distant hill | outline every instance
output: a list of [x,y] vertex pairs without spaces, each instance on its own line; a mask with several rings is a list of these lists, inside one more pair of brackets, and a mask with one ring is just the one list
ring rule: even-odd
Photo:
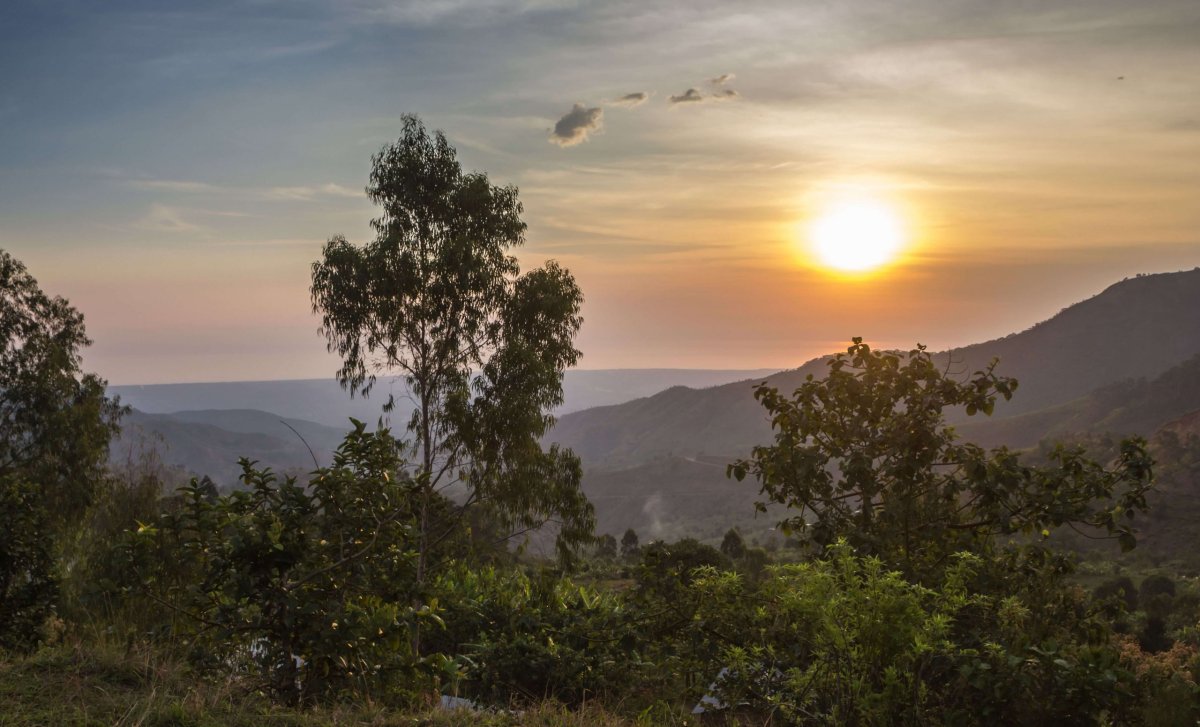
[[[339,428],[347,427],[351,417],[373,425],[380,417],[382,404],[394,393],[398,407],[391,417],[393,423],[406,423],[410,411],[404,395],[407,391],[402,382],[380,381],[369,399],[353,398],[331,377],[325,379],[111,386],[109,392],[120,397],[124,403],[147,413],[169,413],[200,410],[258,410],[293,419],[304,420]],[[682,369],[614,369],[610,370],[570,370],[564,377],[565,404],[558,412],[563,413],[627,401],[652,394],[674,385],[708,386],[771,373],[774,369],[714,370]]]
[[[1141,276],[1115,284],[1093,298],[1070,307],[1023,332],[939,354],[938,359],[955,370],[969,372],[986,366],[993,358],[1000,358],[998,373],[1018,378],[1020,386],[1013,400],[997,407],[995,421],[1042,410],[1049,427],[1058,417],[1043,410],[1089,395],[1094,390],[1129,380],[1150,380],[1200,352],[1200,268],[1191,271]],[[644,399],[564,415],[549,437],[579,452],[590,470],[629,468],[663,456],[740,455],[755,444],[770,441],[770,429],[759,405],[752,398],[752,385],[761,379],[751,379],[705,389],[673,388]],[[808,374],[823,376],[827,366],[819,358],[797,369],[766,377],[769,384],[789,392]]]
[[[180,412],[173,414],[151,414],[135,410],[123,420],[122,433],[110,449],[118,459],[131,448],[144,443],[156,447],[163,462],[169,466],[181,469],[191,475],[207,475],[220,485],[230,486],[236,483],[241,470],[237,463],[240,457],[245,457],[282,474],[304,474],[314,469],[313,455],[322,466],[330,464],[333,451],[344,435],[344,430],[300,420],[285,419],[266,412],[250,410]],[[300,436],[287,427],[292,426]]]
[[[389,387],[381,384],[377,397],[352,399],[333,379],[111,387],[111,392],[136,409],[124,422],[124,434],[113,446],[114,456],[123,456],[133,444],[145,441],[156,446],[164,463],[194,475],[208,475],[221,485],[234,485],[240,472],[237,462],[243,456],[282,473],[307,473],[314,468],[313,456],[322,466],[329,464],[353,417],[374,425]],[[771,370],[630,369],[632,370],[568,371],[564,385],[568,401],[564,408],[633,399],[680,382],[702,385],[721,382]],[[403,401],[392,416],[393,427],[406,422],[408,414]]]
[[1030,447],[1043,440],[1068,439],[1080,434],[1104,433],[1150,437],[1161,427],[1190,413],[1200,409],[1200,356],[1194,356],[1150,380],[1126,380],[1107,385],[1070,402],[1015,416],[993,419],[978,417],[958,425],[959,434],[965,439],[990,447],[1003,445],[1015,448]]

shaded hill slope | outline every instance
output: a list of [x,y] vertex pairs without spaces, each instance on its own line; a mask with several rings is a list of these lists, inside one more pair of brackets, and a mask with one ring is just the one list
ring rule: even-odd
[[[994,419],[976,418],[957,426],[962,438],[989,447],[1004,445],[1014,448],[1032,447],[1042,440],[1070,439],[1082,434],[1097,433],[1151,437],[1161,427],[1200,408],[1200,356],[1194,356],[1151,379],[1125,380],[1102,387],[1085,396],[1063,404],[1011,417]],[[1173,426],[1184,426],[1176,422]]]
[[[109,393],[120,396],[123,402],[144,412],[161,414],[198,410],[259,410],[287,418],[309,421],[339,428],[347,427],[351,417],[373,425],[379,419],[382,405],[390,394],[396,395],[397,407],[391,418],[394,427],[407,421],[410,412],[403,383],[381,380],[371,398],[352,398],[332,377],[327,379],[196,383],[109,387]],[[612,369],[608,370],[570,370],[564,376],[564,403],[560,413],[619,403],[650,395],[674,385],[707,386],[773,373],[768,369],[713,370],[695,369]]]
[[[1191,271],[1142,276],[1117,283],[1089,300],[1071,306],[1050,319],[1020,333],[938,355],[953,370],[972,371],[987,365],[995,357],[1000,358],[999,373],[1017,378],[1021,385],[1013,400],[997,407],[995,421],[1071,402],[1099,388],[1128,380],[1151,379],[1200,352],[1200,268]],[[549,437],[579,452],[589,470],[631,467],[662,456],[705,454],[737,455],[770,438],[770,428],[752,393],[753,379],[706,389],[674,388],[644,399],[564,415]],[[792,389],[809,373],[822,377],[826,369],[822,360],[813,360],[798,369],[772,375],[765,380],[784,391]],[[1045,429],[1060,421],[1057,415],[1049,415]]]
[[760,490],[756,482],[735,482],[725,477],[725,459],[716,457],[665,457],[627,470],[588,473],[584,478],[583,489],[596,508],[597,520],[596,532],[612,534],[619,539],[626,528],[634,528],[644,541],[651,539],[676,539],[685,535],[711,539],[718,538],[732,526],[741,526],[746,532],[769,529],[779,519],[773,511],[766,516],[759,515],[756,524],[754,504]]
[[[279,473],[302,474],[312,471],[314,454],[321,465],[330,465],[333,450],[343,437],[345,431],[305,421],[281,418],[270,413],[250,410],[181,412],[174,414],[150,414],[135,410],[123,420],[122,433],[110,450],[117,456],[141,441],[156,448],[162,461],[168,466],[182,469],[192,475],[207,475],[220,485],[230,486],[236,483],[241,470],[237,463],[240,457],[245,457]],[[300,433],[304,441],[286,426],[283,421]]]

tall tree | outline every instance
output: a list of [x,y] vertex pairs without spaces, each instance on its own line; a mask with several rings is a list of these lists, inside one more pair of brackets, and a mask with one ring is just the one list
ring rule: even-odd
[[55,538],[84,512],[103,476],[111,437],[116,433],[122,410],[118,403],[105,397],[105,380],[82,371],[81,350],[92,342],[86,336],[82,315],[63,298],[46,296],[22,263],[0,249],[0,534],[0,646],[30,646],[36,642],[36,628],[53,607],[56,590],[52,569]]
[[[525,225],[516,187],[492,185],[484,173],[464,173],[451,146],[441,131],[430,134],[416,116],[404,116],[402,137],[375,155],[367,193],[382,213],[371,222],[376,238],[359,248],[338,235],[330,239],[312,270],[312,309],[320,314],[329,349],[344,359],[337,379],[353,393],[368,395],[379,375],[398,374],[406,383],[415,408],[407,424],[417,468],[418,584],[427,577],[431,551],[461,525],[467,508],[482,507],[509,531],[526,531],[553,520],[560,555],[589,538],[594,523],[593,510],[580,490],[581,466],[575,454],[554,446],[544,451],[539,441],[554,421],[550,411],[563,402],[562,375],[581,355],[572,342],[581,324],[581,293],[570,273],[554,262],[523,274],[510,251],[524,242]],[[445,509],[438,501],[457,490],[457,505]],[[390,396],[384,410],[391,411],[394,401]]]
[[36,485],[56,523],[68,523],[84,511],[107,463],[109,441],[118,430],[122,407],[105,396],[106,381],[82,370],[81,350],[92,344],[85,331],[83,316],[61,297],[48,297],[22,263],[0,249],[0,478],[19,478]]

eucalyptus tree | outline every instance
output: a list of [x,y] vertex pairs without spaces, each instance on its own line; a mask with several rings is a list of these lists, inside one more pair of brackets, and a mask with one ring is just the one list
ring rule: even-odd
[[[339,235],[330,239],[312,268],[312,302],[330,351],[343,358],[337,378],[353,394],[369,395],[380,376],[402,377],[414,405],[407,426],[417,489],[413,507],[418,543],[417,583],[424,582],[435,560],[430,556],[439,543],[465,527],[467,508],[482,508],[510,534],[532,530],[551,520],[557,528],[557,551],[564,556],[590,537],[594,521],[592,508],[580,490],[581,464],[573,452],[553,446],[544,450],[540,441],[554,421],[550,411],[563,402],[562,375],[581,356],[573,341],[580,326],[582,294],[571,274],[553,261],[523,274],[512,251],[523,243],[526,228],[516,187],[493,185],[483,172],[463,172],[455,150],[440,131],[429,133],[417,116],[404,116],[402,136],[375,155],[366,194],[381,210],[371,224],[376,238],[359,247]],[[383,408],[390,412],[395,402],[390,396]]]

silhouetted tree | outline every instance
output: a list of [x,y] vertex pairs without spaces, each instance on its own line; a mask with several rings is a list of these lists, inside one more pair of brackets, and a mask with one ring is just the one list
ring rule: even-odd
[[596,543],[596,555],[601,558],[612,559],[616,557],[617,553],[617,542],[614,536],[606,533],[598,537]]
[[730,528],[725,534],[719,550],[727,557],[735,561],[741,558],[745,553],[746,549],[746,545],[741,533],[734,528]]
[[105,380],[81,370],[81,350],[92,342],[86,336],[82,315],[63,298],[46,296],[21,262],[0,249],[0,535],[0,648],[28,648],[37,643],[39,626],[53,608],[57,592],[53,569],[54,541],[85,512],[104,473],[110,439],[117,431],[122,408],[105,396]]
[[[330,239],[312,270],[312,301],[330,350],[343,358],[338,380],[353,393],[369,394],[378,375],[394,374],[404,378],[415,407],[407,426],[414,452],[418,583],[426,581],[431,549],[458,529],[464,508],[485,508],[491,520],[511,531],[526,531],[555,520],[559,552],[564,556],[591,536],[594,512],[580,489],[581,468],[577,456],[554,445],[545,451],[539,442],[554,420],[549,412],[563,402],[562,375],[581,356],[572,343],[580,325],[581,292],[569,272],[552,261],[523,275],[511,250],[523,243],[525,229],[516,187],[492,185],[485,174],[462,171],[454,149],[440,131],[430,134],[416,116],[404,116],[402,137],[375,154],[367,194],[382,210],[372,224],[377,237],[360,248],[338,235]],[[462,493],[449,521],[434,517],[438,499],[448,490]]]
[[1123,605],[1126,611],[1131,612],[1137,609],[1138,603],[1138,591],[1133,582],[1128,576],[1122,576],[1105,581],[1097,586],[1093,593],[1095,598],[1102,601],[1117,600]]
[[630,557],[636,554],[639,549],[639,540],[637,534],[632,528],[628,528],[623,535],[621,541],[621,554],[625,557]]
[[943,410],[961,406],[968,415],[992,412],[997,396],[1009,398],[1018,384],[993,372],[995,363],[963,382],[952,377],[920,346],[906,354],[876,351],[857,338],[847,351],[829,360],[829,375],[820,381],[810,375],[790,396],[762,383],[754,388],[755,397],[766,409],[775,431],[775,444],[755,447],[750,458],[731,464],[727,473],[739,480],[753,474],[766,500],[792,508],[795,514],[781,524],[824,547],[843,537],[860,549],[916,571],[943,563],[954,552],[984,548],[997,535],[1020,533],[1046,535],[1057,525],[1088,527],[1119,539],[1125,550],[1135,545],[1130,518],[1146,507],[1145,495],[1152,483],[1152,462],[1141,439],[1123,441],[1115,462],[1109,468],[1087,458],[1081,448],[1058,447],[1050,453],[1048,466],[1023,465],[1018,454],[1003,448],[991,451],[958,441],[953,428],[946,425]]

